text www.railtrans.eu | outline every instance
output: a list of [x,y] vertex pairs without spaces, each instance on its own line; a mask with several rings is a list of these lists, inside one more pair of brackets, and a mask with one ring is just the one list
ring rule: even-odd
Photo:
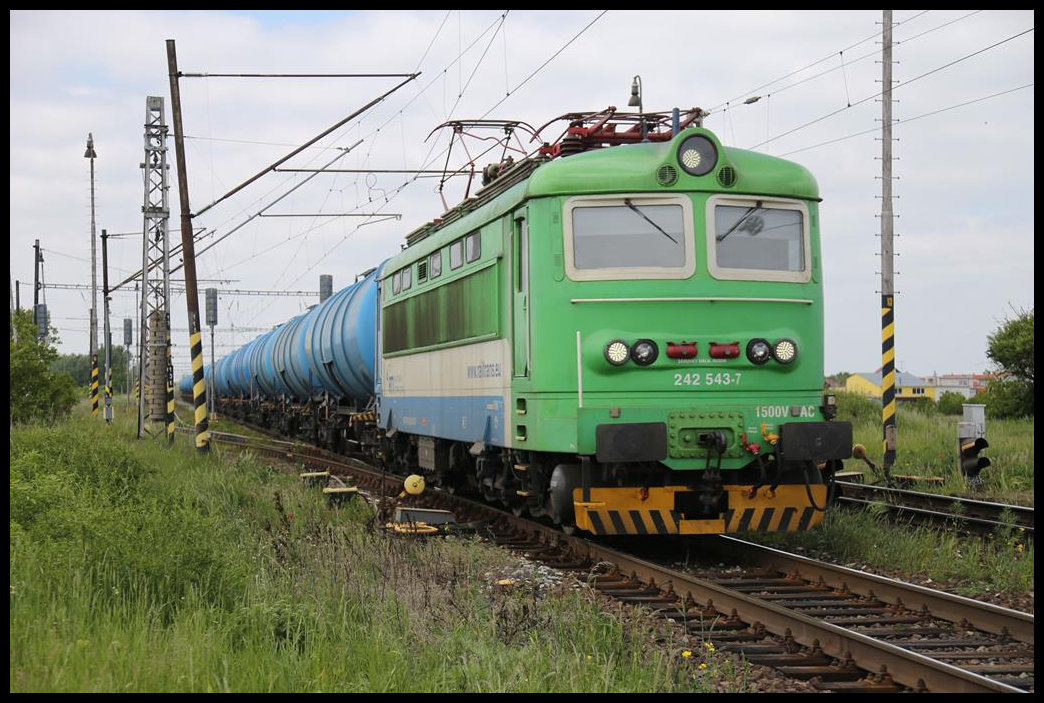
[[492,378],[501,376],[501,364],[496,362],[491,363],[483,363],[475,365],[470,365],[466,367],[467,378]]

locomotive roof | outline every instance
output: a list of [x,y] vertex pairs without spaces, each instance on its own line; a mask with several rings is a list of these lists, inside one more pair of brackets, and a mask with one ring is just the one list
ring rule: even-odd
[[[722,145],[713,132],[701,127],[683,129],[669,140],[590,149],[576,154],[549,159],[543,156],[533,156],[522,160],[505,169],[499,177],[472,197],[408,234],[406,240],[410,254],[418,256],[440,244],[412,249],[430,236],[447,228],[462,233],[491,219],[531,197],[627,192],[682,192],[703,191],[719,193],[750,194],[820,200],[818,184],[808,169],[792,161],[752,151]],[[721,155],[719,167],[706,176],[692,177],[681,171],[676,182],[668,187],[657,182],[656,171],[667,164],[677,167],[678,144],[694,134],[702,134],[713,140]],[[715,178],[718,168],[729,165],[737,173],[733,187],[723,188]],[[469,220],[462,225],[449,227],[459,220]]]

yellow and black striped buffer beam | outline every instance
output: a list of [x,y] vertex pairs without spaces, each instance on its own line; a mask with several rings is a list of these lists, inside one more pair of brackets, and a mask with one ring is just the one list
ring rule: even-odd
[[[782,485],[773,492],[764,487],[752,498],[747,497],[748,487],[728,487],[728,507],[715,519],[690,519],[675,508],[675,493],[688,492],[683,487],[623,488],[590,488],[590,501],[581,501],[581,488],[574,491],[574,503],[577,527],[598,535],[705,534],[805,531],[821,523],[825,515],[810,504],[804,485]],[[810,487],[817,504],[824,505],[826,497],[826,486],[820,484]]]
[[376,411],[371,410],[358,413],[351,413],[349,417],[349,424],[353,425],[361,423],[375,422],[377,416]]

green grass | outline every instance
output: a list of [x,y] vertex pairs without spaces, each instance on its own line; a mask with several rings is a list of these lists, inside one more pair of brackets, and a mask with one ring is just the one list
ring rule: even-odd
[[[1014,527],[1001,528],[987,538],[962,536],[958,532],[890,523],[885,514],[872,508],[865,510],[832,510],[822,525],[807,533],[753,534],[744,537],[785,549],[798,547],[825,552],[840,562],[960,584],[955,589],[964,595],[973,596],[989,593],[1023,594],[1034,589],[1033,541]],[[956,423],[962,418],[917,410],[900,404],[897,413],[898,438],[897,461],[891,473],[943,477],[947,480],[941,485],[917,484],[915,490],[1019,504],[1033,505],[1033,420],[1008,421],[988,420],[986,429],[990,448],[983,452],[994,463],[983,471],[984,489],[970,492],[956,468]],[[880,404],[866,398],[844,393],[838,395],[838,419],[853,422],[854,442],[863,444],[871,461],[880,467],[882,454]],[[869,470],[861,461],[847,460],[845,468],[866,471],[865,481],[880,481],[884,474]]]
[[[989,446],[980,454],[991,459],[992,465],[982,471],[983,486],[979,491],[970,492],[957,468],[957,425],[961,417],[920,410],[899,403],[897,407],[897,459],[890,473],[907,475],[944,477],[947,481],[940,486],[918,485],[917,490],[955,495],[973,495],[979,499],[1028,505],[1033,505],[1034,466],[1034,424],[1032,419],[1008,420],[988,419],[986,425],[986,436]],[[865,471],[867,480],[880,480],[883,453],[881,407],[879,402],[853,394],[838,393],[838,419],[852,422],[854,443],[864,444],[869,458],[878,468],[877,472],[870,470],[863,462],[853,459],[846,462],[845,469]]]
[[394,691],[398,692],[713,691],[722,678],[737,692],[751,685],[729,659],[702,650],[672,639],[655,643],[653,618],[621,620],[602,611],[588,589],[493,586],[497,570],[514,563],[510,555],[478,540],[395,538],[371,527],[372,509],[360,499],[333,510],[316,491],[248,454],[238,458],[215,448],[209,458],[198,456],[186,437],[169,450],[161,439],[134,441],[130,414],[118,412],[115,426],[85,419],[82,407],[72,421],[61,426],[16,428],[10,442],[10,692]]
[[750,534],[743,538],[784,549],[798,547],[825,552],[841,563],[853,564],[855,568],[871,567],[910,576],[919,576],[958,584],[954,590],[971,598],[989,593],[1023,594],[1034,590],[1034,542],[1016,527],[1005,527],[985,538],[960,536],[956,531],[909,527],[890,523],[887,517],[868,510],[836,510],[829,513],[822,525],[805,533]]

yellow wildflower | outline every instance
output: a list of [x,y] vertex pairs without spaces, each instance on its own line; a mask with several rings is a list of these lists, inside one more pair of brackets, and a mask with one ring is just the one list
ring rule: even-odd
[[688,658],[692,657],[692,653],[693,654],[691,650],[686,650],[681,653],[682,658]]
[[708,641],[703,643],[704,647],[710,652],[714,652],[715,648],[713,643]]
[[708,665],[705,663],[700,663],[698,667],[700,670],[704,670],[708,668]]

